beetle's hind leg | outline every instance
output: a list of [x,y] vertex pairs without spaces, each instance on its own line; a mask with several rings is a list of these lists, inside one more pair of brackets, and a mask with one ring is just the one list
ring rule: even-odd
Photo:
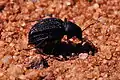
[[48,36],[44,38],[43,39],[43,40],[34,47],[36,48],[40,48],[40,45],[44,43],[48,38]]

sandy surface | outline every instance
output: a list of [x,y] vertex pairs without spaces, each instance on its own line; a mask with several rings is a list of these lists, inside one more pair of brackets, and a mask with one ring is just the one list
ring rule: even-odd
[[[118,0],[0,0],[0,80],[120,80],[120,26],[120,1]],[[68,18],[68,19],[73,21],[78,25],[80,26],[82,30],[88,26],[88,25],[93,24],[87,29],[83,32],[83,36],[88,38],[98,49],[98,52],[93,56],[89,55],[90,56],[86,57],[87,55],[80,55],[76,58],[71,60],[63,61],[59,61],[53,58],[49,58],[46,62],[41,55],[42,54],[37,54],[37,53],[34,49],[30,50],[22,50],[30,47],[26,44],[28,44],[28,33],[30,29],[35,22],[28,22],[30,21],[43,18],[48,14],[53,14],[53,17],[61,18],[63,20],[64,18]],[[42,64],[41,61],[45,62],[45,64]],[[46,65],[47,67],[43,66]]]

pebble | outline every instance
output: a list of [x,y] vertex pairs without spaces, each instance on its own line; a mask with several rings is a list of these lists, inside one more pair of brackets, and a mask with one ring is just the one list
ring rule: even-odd
[[112,53],[109,53],[105,55],[106,57],[106,59],[111,59],[112,57]]
[[17,77],[22,74],[23,74],[24,70],[23,72],[22,66],[18,65],[11,65],[7,70],[8,74],[10,74],[12,76]]
[[94,9],[98,9],[99,8],[99,4],[95,3],[93,6]]
[[12,60],[12,56],[11,55],[8,55],[4,56],[1,60],[2,63],[6,64],[10,64],[11,60]]
[[35,80],[35,79],[38,75],[38,71],[32,71],[30,72],[24,76],[21,77],[25,78],[25,76],[28,80],[29,79]]
[[88,54],[86,53],[81,53],[80,55],[79,53],[79,58],[82,59],[86,59],[88,56]]
[[31,0],[32,2],[36,2],[40,0]]
[[4,75],[1,71],[0,76],[1,77]]
[[0,39],[0,47],[3,47],[4,45],[4,41],[1,41]]
[[24,75],[20,75],[18,78],[21,80],[26,80],[26,76]]

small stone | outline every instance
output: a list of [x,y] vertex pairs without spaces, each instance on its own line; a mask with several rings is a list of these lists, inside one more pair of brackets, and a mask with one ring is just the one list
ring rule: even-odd
[[46,77],[45,76],[44,80],[55,80],[55,77],[53,73],[51,72],[49,73],[48,73]]
[[30,0],[33,2],[37,2],[39,0]]
[[95,3],[93,6],[94,9],[98,9],[99,8],[99,4]]
[[26,76],[24,75],[20,75],[18,78],[21,80],[26,80]]
[[21,50],[22,49],[27,49],[27,46],[28,42],[26,41],[28,41],[26,36],[24,35],[23,34],[22,39],[19,39],[19,47],[17,47]]
[[24,71],[23,70],[21,66],[19,65],[12,65],[7,69],[8,73],[9,74],[15,77],[17,77],[22,74],[23,74]]
[[26,7],[28,10],[34,10],[35,8],[34,3],[31,1],[29,1],[25,4],[27,4]]
[[0,47],[3,47],[4,45],[4,41],[1,41],[0,39]]
[[4,56],[1,60],[2,63],[6,64],[10,64],[11,60],[12,60],[12,56],[11,55],[8,55]]
[[81,53],[80,55],[79,53],[79,58],[82,59],[86,59],[88,56],[88,54],[86,53]]
[[106,57],[106,59],[111,59],[112,55],[113,54],[109,53],[105,55]]
[[72,56],[76,55],[74,54],[76,53],[72,53]]
[[92,79],[93,77],[92,73],[88,73],[86,76],[87,78]]
[[104,59],[103,62],[105,65],[107,62],[107,60]]
[[6,41],[10,43],[12,40],[11,36],[10,38],[9,36],[7,39],[6,37]]
[[93,15],[93,18],[96,20],[98,20],[100,14],[97,12],[96,11]]
[[0,3],[0,7],[4,6],[7,2],[9,0],[1,0]]
[[10,78],[10,80],[15,80],[15,77],[11,75]]
[[119,53],[120,49],[120,47],[119,45],[116,49],[116,53],[118,51]]
[[61,58],[63,58],[63,56],[61,55],[58,56]]
[[23,21],[21,24],[22,27],[26,25],[25,21],[24,23]]
[[66,2],[66,5],[69,6],[72,4],[70,2]]
[[64,4],[67,6],[70,6],[74,4],[73,0],[65,0]]
[[32,71],[30,72],[23,77],[22,75],[22,77],[24,78],[27,77],[25,78],[34,80],[36,79],[38,75],[38,71]]
[[0,77],[2,77],[4,75],[1,71],[0,73]]
[[10,43],[9,46],[13,47],[15,44],[14,43]]
[[103,80],[103,78],[101,77],[99,78],[97,79],[99,80]]
[[105,1],[103,0],[95,0],[97,4],[98,3],[103,3]]

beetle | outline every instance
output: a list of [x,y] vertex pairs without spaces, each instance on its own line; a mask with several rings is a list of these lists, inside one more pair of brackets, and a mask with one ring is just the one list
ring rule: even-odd
[[[93,23],[89,25],[89,26],[82,30],[79,26],[72,22],[67,20],[66,17],[64,21],[58,18],[46,18],[41,20],[40,20],[34,25],[32,27],[29,32],[28,37],[28,41],[29,39],[28,43],[30,44],[34,44],[35,46],[35,48],[40,49],[44,50],[43,51],[42,53],[46,55],[47,54],[52,54],[53,52],[54,54],[53,55],[58,55],[59,57],[59,53],[56,54],[56,52],[55,54],[54,52],[54,49],[57,48],[61,47],[61,48],[65,48],[61,46],[63,45],[65,45],[61,43],[61,39],[62,39],[64,35],[67,35],[67,41],[70,42],[69,39],[75,36],[80,40],[81,40],[81,42],[80,46],[85,48],[81,48],[85,50],[86,50],[86,49],[83,44],[83,47],[81,44],[85,42],[86,40],[83,38],[82,33],[84,30],[90,27],[90,25],[95,24]],[[76,50],[75,48],[77,47],[71,46],[73,45],[71,44],[66,45],[68,44],[64,44],[67,46],[67,49],[72,50],[73,47]],[[70,45],[71,45],[70,48],[69,46]],[[59,51],[59,49],[58,49],[58,53]],[[69,51],[64,51],[67,52],[68,52]],[[66,54],[68,55],[66,52],[65,56]]]
[[75,36],[79,39],[82,40],[82,31],[80,27],[70,21],[66,21],[68,20],[66,18],[65,21],[60,20],[62,19],[54,18],[45,18],[47,19],[43,19],[37,22],[30,30],[28,38],[29,38],[28,41],[29,39],[28,43],[31,44],[35,44],[35,48],[40,48],[45,47],[41,45],[44,44],[46,42],[55,41],[55,40],[59,42],[60,42],[63,36],[66,35],[67,35],[68,39],[69,39]]

